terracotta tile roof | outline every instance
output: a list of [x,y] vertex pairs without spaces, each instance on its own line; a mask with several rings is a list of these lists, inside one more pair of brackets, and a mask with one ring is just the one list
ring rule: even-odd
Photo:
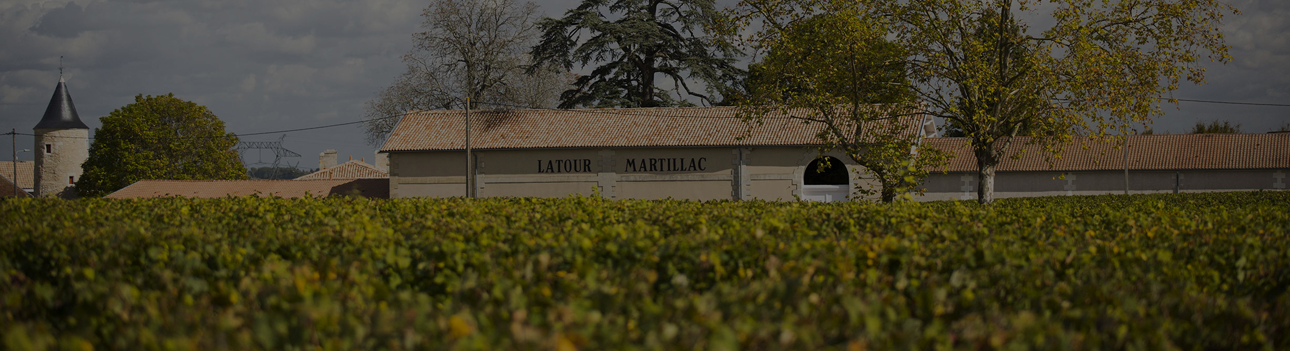
[[[0,197],[14,197],[15,191],[14,184],[7,178],[9,177],[0,176]],[[18,194],[18,197],[30,197],[30,194],[21,189],[16,189],[16,193]],[[12,178],[12,175],[8,176]]]
[[[17,161],[18,172],[17,179],[18,184],[21,188],[28,189],[34,189],[34,161]],[[0,161],[0,175],[8,179],[12,180],[14,176],[14,161]]]
[[[1290,168],[1290,133],[1261,133],[1257,134],[1209,134],[1141,135],[1130,136],[1128,142],[1129,170],[1196,170],[1283,169]],[[1027,150],[1017,159],[1005,158],[998,167],[997,171],[1073,171],[1124,170],[1124,152],[1116,147],[1123,145],[1113,139],[1103,142],[1086,139],[1075,140],[1065,146],[1060,156],[1052,160],[1051,168],[1045,153],[1035,145],[1025,145],[1030,139],[1022,137],[1009,146],[1007,155],[1014,155],[1021,149]],[[952,172],[973,172],[977,170],[976,160],[966,138],[926,138],[926,145],[948,151],[955,156],[950,162],[948,170]]]
[[177,196],[195,198],[213,198],[247,196],[257,194],[262,197],[273,196],[288,198],[304,197],[306,193],[316,197],[357,194],[368,198],[389,198],[389,187],[388,179],[358,179],[354,180],[240,180],[236,181],[174,180],[142,180],[106,196],[113,199],[165,197]]
[[[665,108],[591,109],[560,110],[544,109],[527,109],[496,111],[472,111],[471,146],[475,149],[576,148],[625,147],[753,146],[798,146],[819,144],[815,136],[823,129],[820,123],[808,123],[782,115],[768,116],[760,126],[747,124],[739,118],[737,107],[671,107]],[[464,110],[436,110],[432,111],[413,111],[406,114],[387,139],[381,151],[435,151],[462,150],[464,146]],[[924,116],[911,116],[900,120],[909,133],[918,133]]]
[[342,164],[302,176],[294,180],[313,180],[336,179],[358,179],[381,178],[388,178],[388,173],[364,162],[355,160],[351,160]]

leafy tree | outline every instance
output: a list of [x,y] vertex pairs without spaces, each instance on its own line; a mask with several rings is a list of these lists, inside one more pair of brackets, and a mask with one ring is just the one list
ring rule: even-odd
[[[704,103],[720,102],[720,92],[743,75],[733,64],[740,52],[728,41],[729,33],[721,31],[724,14],[715,8],[714,0],[585,0],[577,8],[570,10],[560,19],[545,18],[539,23],[543,32],[541,41],[532,51],[533,61],[543,67],[554,66],[565,70],[597,64],[590,74],[578,77],[573,88],[561,94],[559,108],[571,108],[581,106],[612,107],[649,107],[685,104],[686,95],[700,99]],[[673,99],[668,90],[659,87],[656,78],[660,74],[666,79],[671,79],[680,101]],[[692,88],[687,81],[693,79],[707,85],[703,90]]]
[[[769,52],[763,60],[750,66],[747,97],[738,101],[745,118],[756,121],[769,114],[783,115],[825,127],[817,136],[822,142],[821,154],[838,149],[879,179],[882,202],[889,202],[916,186],[927,174],[927,169],[946,158],[937,149],[911,153],[920,142],[921,133],[910,134],[908,121],[919,121],[913,94],[905,77],[903,48],[884,39],[885,32],[866,22],[854,13],[836,12],[817,15],[767,31],[759,45]],[[860,189],[871,194],[873,189]],[[830,166],[821,162],[820,168]]]
[[1221,121],[1215,120],[1207,124],[1203,122],[1197,122],[1190,133],[1193,134],[1226,134],[1241,133],[1240,124],[1233,125],[1228,121]]
[[96,129],[87,160],[82,166],[83,172],[75,187],[80,197],[102,197],[140,180],[149,179],[200,180],[230,180],[247,179],[247,173],[233,148],[239,140],[231,133],[225,133],[223,123],[207,107],[176,98],[172,93],[164,96],[150,96],[136,95],[134,103],[122,107],[101,118],[102,127]]
[[[1124,1],[1066,0],[921,0],[899,1],[871,0],[741,0],[738,12],[746,18],[792,19],[809,14],[852,9],[881,28],[891,28],[890,39],[907,50],[906,72],[919,101],[929,113],[944,118],[964,132],[978,162],[978,202],[993,202],[995,168],[1007,157],[1008,146],[1028,129],[1039,138],[1029,138],[1034,146],[1056,156],[1061,146],[1077,135],[1101,137],[1128,133],[1132,126],[1161,114],[1160,102],[1184,80],[1202,84],[1205,71],[1199,60],[1205,56],[1220,63],[1228,61],[1227,48],[1218,27],[1225,13],[1238,11],[1218,0],[1148,0]],[[1015,14],[1036,12],[1046,8],[1052,26],[1035,31]]]
[[535,69],[529,74],[528,50],[537,40],[537,5],[531,2],[518,3],[513,0],[435,0],[421,13],[425,19],[421,25],[425,31],[413,35],[414,49],[403,57],[408,70],[367,104],[365,129],[367,140],[371,145],[379,145],[398,122],[398,117],[407,111],[461,108],[468,96],[473,107],[513,107],[546,108],[554,107],[558,97],[558,87],[566,86],[571,79],[567,73],[546,69]]

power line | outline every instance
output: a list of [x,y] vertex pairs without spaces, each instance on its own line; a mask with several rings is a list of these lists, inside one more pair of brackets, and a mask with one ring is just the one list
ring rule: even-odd
[[[705,116],[635,113],[614,109],[579,109],[575,110],[548,108],[533,108],[526,106],[502,103],[482,102],[478,104],[507,108],[558,111],[575,111],[579,113],[601,114],[663,118],[697,118],[720,119],[743,119],[739,116]],[[411,111],[403,113],[364,120],[301,128],[279,130],[241,134],[233,133],[238,137],[243,137],[296,132],[330,128],[359,124],[388,119],[401,118]],[[1290,107],[1290,104],[1257,103],[1190,99],[1175,99],[1173,100],[1185,102],[1255,106]],[[224,136],[210,137],[195,137],[175,137],[171,139],[219,138]],[[783,116],[769,116],[763,118],[777,119],[782,118],[791,119],[791,117]],[[35,136],[34,134],[24,133],[1,133],[29,136]],[[60,137],[64,138],[80,138],[78,137]],[[95,138],[86,138],[91,140]]]
[[[480,105],[486,105],[518,109],[524,109],[550,111],[554,111],[573,112],[587,114],[601,114],[631,116],[651,117],[658,118],[697,118],[720,119],[742,119],[742,117],[736,116],[699,116],[679,115],[657,114],[635,113],[628,112],[617,109],[596,108],[592,109],[568,109],[546,108],[535,108],[524,106],[500,103],[493,103],[481,102]],[[771,116],[773,117],[765,117],[773,119],[779,118],[790,118],[786,117]]]
[[1257,103],[1242,102],[1222,101],[1207,100],[1185,99],[1174,99],[1178,101],[1189,102],[1203,103],[1220,104],[1239,105],[1262,106],[1285,107],[1290,107],[1290,104]]
[[[237,137],[253,136],[294,132],[320,129],[364,123],[368,122],[395,118],[399,118],[405,115],[405,113],[394,115],[364,120],[327,125],[292,129],[242,134],[232,133]],[[176,139],[201,139],[222,138],[226,136],[211,136],[159,137],[157,138]],[[36,136],[35,134],[25,133],[3,133],[2,135],[12,134],[28,136]],[[81,139],[81,137],[53,136],[46,136],[46,137],[74,139]],[[95,138],[87,137],[83,139],[93,140]]]
[[[629,116],[635,116],[657,118],[676,118],[699,119],[732,119],[743,120],[744,116],[714,116],[692,115],[659,114],[637,113],[626,112],[626,108],[608,108],[574,109],[540,108],[500,103],[490,103],[484,102],[478,104],[518,109],[569,112],[588,114],[599,114]],[[791,116],[760,116],[757,118],[766,119],[779,119],[802,120]],[[653,107],[656,108],[673,108],[671,107]]]
[[342,123],[320,126],[283,130],[266,132],[261,132],[245,134],[234,134],[240,137],[243,136],[252,136],[269,134],[273,134],[294,132],[330,128],[340,126],[350,125],[388,119],[397,118],[404,116],[404,114],[395,115],[351,122]]

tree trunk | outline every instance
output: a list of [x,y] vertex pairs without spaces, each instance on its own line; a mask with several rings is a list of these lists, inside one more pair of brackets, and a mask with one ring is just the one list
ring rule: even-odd
[[987,148],[986,150],[977,150],[976,153],[978,164],[978,185],[977,189],[978,197],[979,204],[991,204],[994,200],[994,188],[995,172],[998,161],[991,150]]
[[[638,107],[658,107],[653,95],[654,91],[656,64],[658,54],[656,49],[648,49],[644,54],[642,60],[642,67],[640,67],[641,80],[637,97],[640,100],[636,103]],[[658,26],[657,17],[658,7],[661,1],[651,1],[648,10],[648,17],[652,24]]]
[[890,186],[884,185],[881,191],[881,199],[882,203],[892,203],[896,195],[895,188],[894,186]]
[[655,72],[654,68],[655,60],[654,54],[651,52],[644,60],[644,64],[641,70],[641,82],[639,88],[637,99],[639,99],[637,106],[642,107],[657,107],[653,97],[654,80]]

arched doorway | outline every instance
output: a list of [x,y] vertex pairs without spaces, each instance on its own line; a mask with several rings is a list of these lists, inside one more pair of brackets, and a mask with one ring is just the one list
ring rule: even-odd
[[814,160],[805,168],[803,176],[803,187],[801,195],[803,200],[824,202],[845,201],[850,193],[850,176],[845,164],[840,160],[833,157],[825,156]]

